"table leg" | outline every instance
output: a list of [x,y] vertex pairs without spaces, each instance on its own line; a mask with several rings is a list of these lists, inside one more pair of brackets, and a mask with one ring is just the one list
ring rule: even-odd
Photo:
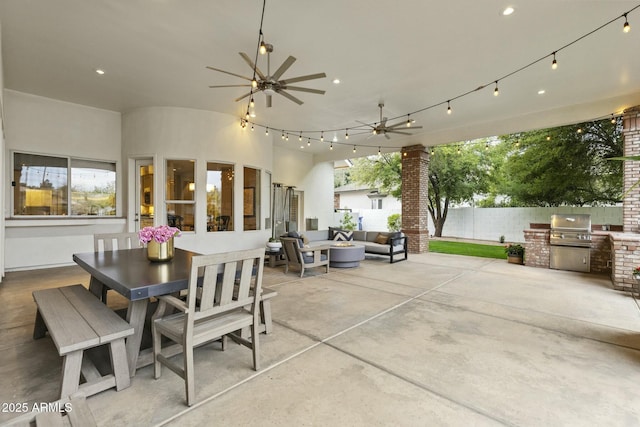
[[148,305],[148,299],[141,299],[143,300],[130,301],[129,304],[126,317],[127,322],[134,328],[134,334],[130,336],[126,339],[126,348],[127,360],[129,368],[130,377],[134,376],[136,371],[138,355],[139,355],[144,328],[144,324]]

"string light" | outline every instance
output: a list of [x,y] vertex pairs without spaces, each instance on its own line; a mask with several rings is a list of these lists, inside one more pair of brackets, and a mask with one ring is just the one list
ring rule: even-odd
[[577,133],[580,133],[578,134],[582,133],[582,129],[580,128],[579,128],[577,129]]
[[328,149],[333,150],[333,142],[332,144],[331,142],[330,147],[330,148]]
[[288,141],[289,139],[288,133],[286,133],[285,140]]
[[630,25],[627,19],[627,13],[626,13],[623,15],[625,19],[625,22],[623,26],[623,32],[625,33],[629,33],[631,29]]
[[[561,50],[568,48],[580,40],[591,35],[617,21],[620,17],[624,17],[623,32],[630,32],[630,25],[628,21],[628,14],[640,8],[640,4],[625,13],[593,30],[552,52],[552,69],[557,69],[558,63],[555,55]],[[549,60],[547,55],[532,62],[528,65],[517,70],[513,71],[494,81],[494,96],[499,96],[499,81],[512,76],[544,60]],[[486,87],[489,84],[485,84],[447,100],[447,115],[452,114],[451,101],[474,93]],[[433,108],[443,104],[441,102],[406,114],[407,116],[406,126],[409,127],[416,121],[411,119],[411,114],[419,113]],[[251,117],[255,117],[255,113],[252,113],[248,108],[245,117],[241,122],[241,126],[244,130],[250,122],[254,130],[254,124],[248,120]],[[260,32],[259,54],[263,48],[268,51],[271,46],[265,43],[263,38],[262,31]],[[378,130],[379,123],[376,122],[372,128],[372,135],[382,134]],[[258,86],[258,82],[256,78],[256,71],[254,68],[254,75],[250,85],[254,88]],[[618,121],[615,112],[610,115],[611,124],[615,124]],[[320,141],[324,142],[323,132],[327,131],[340,131],[340,129],[323,129],[321,133]],[[249,107],[253,106],[255,103],[252,89]],[[282,129],[282,139],[288,140],[288,135]],[[345,131],[345,139],[349,139],[349,127]],[[269,135],[269,128],[265,127],[265,135]],[[547,135],[545,140],[550,141],[552,135]],[[303,132],[317,132],[318,130],[313,131],[299,131],[301,136]],[[599,120],[606,119],[609,115],[599,118]],[[520,141],[516,141],[515,145],[519,147]],[[390,118],[390,120],[396,120],[401,117]],[[580,133],[582,130],[578,128],[577,132]],[[333,150],[333,143],[329,148]],[[255,124],[259,127],[263,125]],[[356,148],[357,144],[352,147]]]
[[489,145],[488,140],[485,144],[485,150],[489,150]]
[[432,146],[430,153],[431,156],[435,155],[435,151],[433,147]]
[[300,132],[299,139],[299,141],[302,141],[302,132]]
[[519,147],[520,143],[520,141],[518,140],[516,140],[515,145],[517,147]]
[[459,146],[457,149],[457,154],[461,154],[461,149]]
[[267,53],[267,48],[265,43],[263,39],[260,43],[259,52],[263,55]]
[[381,156],[381,148],[379,145],[378,150],[378,156]]
[[354,144],[353,149],[353,153],[356,153],[356,147]]
[[251,96],[250,102],[249,106],[250,104],[250,108],[254,108],[255,106],[255,104],[253,96]]
[[251,131],[254,131],[254,124],[252,123],[251,127]]
[[311,146],[311,142],[309,137],[308,139],[307,144],[307,146]]

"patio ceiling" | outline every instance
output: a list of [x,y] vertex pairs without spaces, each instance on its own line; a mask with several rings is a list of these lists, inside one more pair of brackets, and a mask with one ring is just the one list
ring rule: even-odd
[[[292,133],[288,143],[276,138],[276,144],[315,153],[318,161],[353,157],[352,147],[357,144],[358,156],[415,144],[432,145],[595,119],[640,104],[640,8],[627,15],[633,30],[622,33],[622,18],[563,49],[567,45],[639,5],[639,1],[486,0],[373,2],[363,0],[308,2],[283,0],[267,2],[263,28],[266,42],[273,44],[272,69],[292,54],[297,60],[283,77],[325,72],[328,78],[296,84],[326,91],[325,95],[294,92],[305,103],[301,106],[274,94],[272,108],[266,109],[263,93],[256,96],[257,132],[269,126],[271,136],[285,129]],[[209,85],[240,84],[242,79],[204,68],[211,66],[251,77],[251,70],[237,52],[255,55],[262,4],[261,0],[118,0],[3,0],[0,5],[5,88],[120,112],[148,106],[173,106],[209,110],[242,117],[248,103],[233,101],[246,92],[244,88],[209,89]],[[345,129],[379,121],[378,102],[384,101],[384,115],[406,121],[407,114],[426,109],[411,116],[422,128],[411,136],[392,135],[389,141],[382,136],[358,135],[353,129],[345,142]],[[473,92],[451,102],[453,114],[446,115],[447,101],[469,91]],[[551,71],[551,53],[556,51],[559,68]],[[509,17],[500,13],[509,4],[516,9]],[[499,80],[500,97],[493,97],[494,81]],[[304,134],[304,145],[298,141],[299,131],[317,131]],[[328,149],[329,141],[335,138],[334,151]],[[259,59],[259,67],[266,69],[264,57]],[[95,74],[97,67],[105,70],[106,75]],[[325,143],[317,141],[323,129]],[[525,66],[548,55],[543,61]],[[313,139],[308,148],[306,135]]]

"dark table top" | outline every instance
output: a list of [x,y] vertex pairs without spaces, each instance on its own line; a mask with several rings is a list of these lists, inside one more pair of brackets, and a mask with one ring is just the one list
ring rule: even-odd
[[152,262],[147,259],[146,248],[131,249],[114,251],[79,253],[73,255],[73,259],[76,263],[109,288],[114,290],[132,301],[180,291],[187,288],[191,261],[191,257],[199,254],[181,249],[175,249],[173,259],[166,262]]

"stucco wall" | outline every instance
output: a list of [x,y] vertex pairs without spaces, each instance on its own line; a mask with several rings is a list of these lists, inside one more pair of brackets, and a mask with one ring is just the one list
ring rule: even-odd
[[[11,182],[11,150],[114,161],[121,165],[121,115],[116,112],[87,107],[13,91],[4,90],[4,119],[7,155],[3,163],[3,182]],[[72,263],[72,253],[93,250],[93,234],[101,232],[116,232],[124,230],[124,220],[119,218],[79,219],[6,219],[5,224],[5,270],[52,266]],[[10,217],[12,191],[6,191],[4,198],[6,218]],[[117,206],[120,217],[122,210],[122,188],[119,184]],[[118,182],[122,182],[120,173]]]

